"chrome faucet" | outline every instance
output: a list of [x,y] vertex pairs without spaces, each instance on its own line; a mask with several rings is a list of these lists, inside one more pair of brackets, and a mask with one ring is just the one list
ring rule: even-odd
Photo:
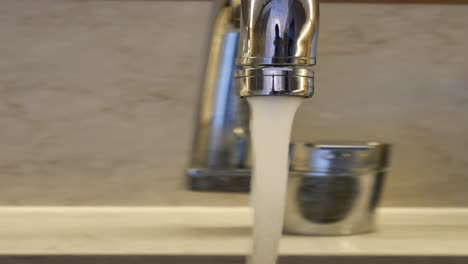
[[191,190],[207,191],[244,192],[249,190],[250,179],[249,118],[249,107],[244,97],[255,96],[290,96],[309,97],[313,95],[314,85],[314,73],[311,68],[316,63],[316,48],[319,20],[318,0],[216,0],[214,4],[207,58],[198,108],[198,112],[190,166],[186,173],[189,179],[189,186]]

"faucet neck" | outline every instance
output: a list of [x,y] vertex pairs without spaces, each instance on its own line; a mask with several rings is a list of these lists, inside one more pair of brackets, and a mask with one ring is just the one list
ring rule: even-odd
[[317,0],[241,0],[241,21],[240,25],[241,39],[237,64],[241,66],[287,66],[298,67],[311,66],[315,65],[316,57],[316,44],[318,35],[319,17],[319,8]]
[[236,62],[242,69],[236,73],[237,84],[240,89],[240,96],[292,96],[309,97],[313,95],[313,71],[309,68],[316,64],[316,46],[318,34],[319,16],[318,0],[241,0],[240,40],[238,56]]

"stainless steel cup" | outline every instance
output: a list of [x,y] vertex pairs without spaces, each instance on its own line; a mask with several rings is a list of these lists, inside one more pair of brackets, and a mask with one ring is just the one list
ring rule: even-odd
[[284,230],[287,233],[310,235],[347,235],[368,232],[375,230],[375,212],[382,190],[383,183],[388,163],[390,145],[372,142],[366,143],[354,142],[326,143],[314,144],[301,142],[290,144],[290,173],[288,185]]

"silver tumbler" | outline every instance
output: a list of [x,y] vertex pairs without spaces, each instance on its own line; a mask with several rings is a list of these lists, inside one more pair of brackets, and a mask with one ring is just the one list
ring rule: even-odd
[[368,232],[375,230],[375,210],[381,195],[385,175],[388,165],[390,145],[372,142],[366,143],[355,142],[327,143],[314,144],[301,142],[290,144],[290,173],[288,185],[284,230],[287,233],[310,235],[347,235]]

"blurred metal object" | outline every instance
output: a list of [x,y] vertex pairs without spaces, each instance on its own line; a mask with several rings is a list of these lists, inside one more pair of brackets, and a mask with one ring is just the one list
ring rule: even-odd
[[249,188],[250,170],[249,145],[249,108],[246,100],[239,97],[236,91],[234,81],[235,59],[237,55],[239,36],[237,30],[239,23],[240,9],[238,1],[230,1],[223,0],[214,2],[210,25],[211,31],[207,47],[206,63],[203,82],[201,86],[192,151],[191,156],[190,168],[185,171],[189,181],[189,188],[193,190],[204,191],[247,192]]
[[288,184],[284,229],[288,233],[314,235],[346,235],[373,231],[375,227],[375,212],[382,190],[385,174],[385,170],[388,166],[390,145],[379,143],[366,143],[327,143],[323,144],[295,143],[290,145],[290,174]]
[[[190,166],[186,173],[189,179],[189,185],[192,190],[211,191],[245,192],[249,190],[250,158],[249,108],[246,100],[238,97],[253,96],[293,96],[310,97],[313,93],[313,80],[314,74],[310,67],[315,64],[315,54],[318,29],[318,0],[225,0],[214,1],[213,17],[210,24],[212,29],[207,47],[208,52],[198,109]],[[234,80],[236,61],[239,69]]]

